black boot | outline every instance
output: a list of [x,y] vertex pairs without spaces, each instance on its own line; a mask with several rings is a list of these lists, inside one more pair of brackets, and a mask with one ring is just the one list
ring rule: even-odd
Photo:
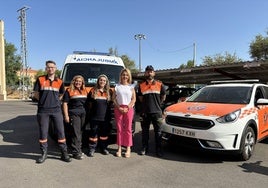
[[156,154],[158,158],[159,156],[161,159],[164,155],[163,152],[161,148],[157,148],[156,150]]
[[162,134],[158,134],[158,136],[156,135],[155,134],[156,138],[156,144],[155,142],[156,146],[156,155],[161,158],[164,156],[162,148]]
[[143,146],[140,151],[139,154],[139,155],[143,155],[141,156],[146,155],[147,155],[148,151],[148,146]]
[[72,159],[70,157],[67,152],[68,151],[62,151],[61,160],[65,161],[66,162],[71,162]]
[[103,155],[109,155],[109,151],[107,150],[108,144],[107,145],[107,140],[100,140],[100,144],[101,152]]
[[89,149],[88,156],[89,157],[94,157],[95,149]]
[[109,155],[109,150],[108,152],[107,148],[103,148],[101,152],[103,155]]
[[89,141],[89,148],[88,157],[93,157],[97,146],[97,142]]
[[42,154],[40,158],[36,159],[38,160],[35,162],[40,164],[44,162],[47,158],[47,151],[45,148],[43,151],[42,149]]
[[161,142],[159,143],[157,143],[156,146],[156,155],[161,158],[164,156],[162,148],[162,146]]

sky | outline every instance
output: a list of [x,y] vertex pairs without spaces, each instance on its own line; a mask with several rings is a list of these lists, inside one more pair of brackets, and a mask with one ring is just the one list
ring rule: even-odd
[[[7,42],[14,44],[19,55],[21,51],[21,23],[18,19],[19,15],[18,10],[25,6],[29,8],[26,12],[26,35],[27,61],[28,67],[35,70],[44,69],[46,60],[54,60],[57,64],[58,69],[62,69],[66,56],[74,51],[87,51],[108,52],[109,48],[117,49],[119,55],[126,55],[135,62],[137,69],[140,62],[143,71],[147,65],[153,65],[156,70],[177,68],[182,64],[187,64],[187,61],[195,59],[196,65],[200,65],[205,56],[213,56],[226,53],[233,54],[245,61],[251,61],[249,53],[249,46],[257,35],[267,36],[268,26],[268,0],[262,0],[139,0],[47,0],[43,1],[31,0],[0,0],[0,18],[4,23],[4,36]],[[133,37],[137,34],[144,34],[147,38],[140,41],[141,53],[139,53],[139,41]]]

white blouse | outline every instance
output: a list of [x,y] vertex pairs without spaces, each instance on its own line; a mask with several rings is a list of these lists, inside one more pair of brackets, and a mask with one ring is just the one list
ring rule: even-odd
[[127,105],[131,102],[132,94],[133,85],[126,85],[118,84],[118,86],[117,84],[115,88],[116,94],[116,100],[119,106],[120,105]]

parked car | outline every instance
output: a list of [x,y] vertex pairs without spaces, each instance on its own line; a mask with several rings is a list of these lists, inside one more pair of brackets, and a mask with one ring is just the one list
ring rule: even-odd
[[230,151],[234,152],[242,160],[247,160],[253,155],[255,144],[259,141],[268,137],[268,85],[257,83],[243,83],[242,81],[235,83],[220,83],[206,86],[197,91],[184,102],[175,104],[167,107],[165,110],[165,118],[163,128],[163,139],[167,141],[173,140],[174,141],[184,138],[202,148],[207,150],[222,151],[226,152]]
[[167,108],[166,107],[176,103],[178,102],[182,102],[184,101],[193,94],[196,90],[197,89],[190,87],[178,86],[174,85],[176,86],[167,86],[166,93],[166,101],[165,99],[163,108]]

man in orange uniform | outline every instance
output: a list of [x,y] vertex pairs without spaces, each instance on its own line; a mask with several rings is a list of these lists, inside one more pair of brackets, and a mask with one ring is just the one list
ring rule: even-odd
[[154,79],[155,75],[155,73],[154,68],[150,65],[146,67],[145,72],[145,78],[146,80],[139,85],[138,92],[138,96],[142,104],[143,109],[141,114],[142,118],[141,126],[142,130],[142,148],[140,152],[140,155],[145,155],[148,151],[149,132],[150,124],[152,123],[154,128],[155,136],[155,144],[156,154],[159,158],[163,156],[161,145],[161,136],[162,138],[161,130],[163,118],[162,117],[162,112],[161,105],[165,99],[166,95],[165,88],[162,82]]
[[37,118],[39,126],[39,138],[40,148],[42,153],[41,157],[37,159],[36,163],[42,163],[46,160],[47,156],[47,148],[48,146],[47,141],[49,125],[50,119],[54,124],[57,130],[58,138],[58,143],[61,150],[61,160],[68,162],[72,161],[67,152],[67,148],[64,130],[62,110],[61,109],[61,98],[64,92],[64,88],[62,80],[58,78],[55,74],[56,70],[56,62],[49,60],[51,61],[46,61],[46,67],[47,75],[44,75],[37,78],[34,88],[35,94],[35,98],[38,99],[38,103]]

